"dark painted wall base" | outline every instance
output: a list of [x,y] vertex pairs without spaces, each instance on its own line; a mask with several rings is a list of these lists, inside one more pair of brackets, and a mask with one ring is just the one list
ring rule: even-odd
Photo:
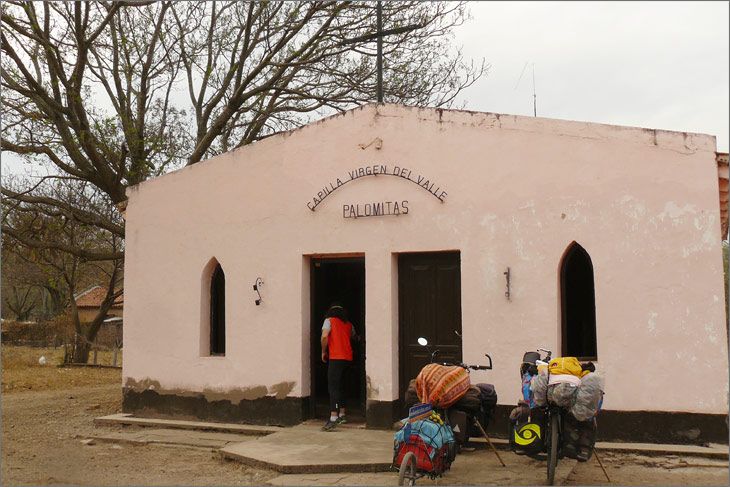
[[123,388],[123,399],[122,408],[124,413],[131,413],[143,417],[166,416],[182,419],[187,418],[200,420],[263,425],[273,425],[288,426],[297,424],[310,417],[310,403],[309,398],[299,398],[287,397],[283,399],[277,399],[269,396],[252,400],[242,400],[236,404],[228,400],[208,401],[202,394],[195,396],[184,396],[169,394],[159,394],[155,391],[147,390],[140,392],[127,388]]
[[[277,399],[269,396],[253,400],[242,400],[235,404],[228,400],[208,401],[202,394],[195,396],[183,396],[171,394],[163,394],[150,390],[140,392],[127,388],[123,388],[123,411],[140,416],[162,416],[210,421],[289,426],[297,424],[311,417],[309,397]],[[648,411],[625,411],[603,410],[598,415],[598,441],[609,441],[678,444],[728,443],[728,415]],[[368,428],[391,429],[394,423],[408,414],[402,410],[402,400],[383,401],[367,400],[366,423]],[[506,438],[509,430],[509,414],[513,406],[498,405],[493,420],[487,429],[490,435],[499,438]]]
[[[728,415],[673,412],[645,411],[626,411],[602,410],[597,417],[597,441],[604,441],[676,444],[698,444],[715,443],[728,444]],[[488,426],[488,433],[497,437],[505,438],[509,429],[509,414],[514,406],[498,405],[493,423]]]
[[392,429],[394,422],[402,418],[402,416],[397,415],[400,408],[400,401],[384,401],[368,400],[366,410],[366,425],[368,428],[379,429]]

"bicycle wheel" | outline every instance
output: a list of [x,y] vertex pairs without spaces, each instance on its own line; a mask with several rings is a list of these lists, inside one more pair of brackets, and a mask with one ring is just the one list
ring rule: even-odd
[[411,486],[415,485],[416,479],[416,458],[413,452],[408,452],[403,458],[400,466],[399,473],[399,481],[398,486],[406,485]]
[[559,436],[559,415],[557,412],[550,415],[550,443],[548,453],[548,460],[547,481],[548,485],[554,485],[554,481],[558,458]]

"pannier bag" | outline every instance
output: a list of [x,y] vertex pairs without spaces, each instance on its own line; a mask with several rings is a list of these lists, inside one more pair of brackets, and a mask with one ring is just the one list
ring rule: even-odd
[[469,426],[466,412],[453,408],[448,410],[449,426],[450,424],[456,443],[463,445],[469,440]]
[[563,442],[561,446],[561,451],[566,457],[576,459],[584,462],[591,458],[596,439],[596,424],[593,418],[587,421],[579,421],[571,415],[565,415],[563,426]]
[[[497,402],[497,392],[492,384],[479,383],[479,384],[470,386],[464,396],[452,406],[452,408],[463,412],[479,421],[482,427],[486,430],[492,419]],[[471,420],[467,420],[466,429],[466,440],[470,437],[481,437],[482,433]],[[462,442],[457,434],[457,441]]]
[[416,379],[416,389],[420,402],[429,403],[435,407],[444,408],[448,408],[465,395],[470,385],[469,372],[463,368],[458,366],[446,366],[438,364],[427,364],[419,373]]
[[454,450],[454,437],[450,427],[441,423],[430,420],[422,420],[411,422],[405,419],[405,424],[394,436],[394,465],[400,465],[406,453],[413,452],[416,458],[417,469],[430,472],[435,471],[442,471],[449,468],[451,460],[449,452]]
[[405,409],[407,410],[414,405],[420,402],[418,396],[416,389],[416,379],[411,379],[408,387],[405,393],[404,402]]
[[547,399],[549,403],[556,405],[569,410],[572,408],[575,403],[575,399],[577,395],[578,386],[570,383],[558,383],[553,385],[549,385],[547,391]]
[[493,409],[496,407],[498,398],[495,387],[492,384],[480,383],[476,386],[480,391],[480,397],[482,404],[485,409]]
[[474,416],[478,416],[481,410],[481,390],[476,386],[470,386],[466,392],[452,407],[466,413]]
[[603,395],[603,381],[601,376],[596,373],[589,373],[583,377],[577,391],[574,404],[570,410],[571,414],[579,421],[587,421],[592,418],[598,413]]
[[541,422],[535,421],[518,422],[511,423],[510,439],[509,437],[510,449],[513,451],[521,451],[527,454],[535,454],[540,453],[543,449],[543,426]]
[[[498,399],[495,387],[491,384],[480,383],[481,384],[476,384],[480,391],[480,396],[482,408],[481,416],[476,418],[480,421],[481,426],[486,430],[493,418]],[[480,435],[480,432],[476,432],[474,436]]]

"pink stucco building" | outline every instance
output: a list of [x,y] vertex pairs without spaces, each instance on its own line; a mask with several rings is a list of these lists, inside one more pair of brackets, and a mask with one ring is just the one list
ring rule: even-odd
[[363,341],[358,344],[348,392],[353,415],[360,413],[371,427],[384,427],[403,414],[399,404],[404,388],[427,358],[415,338],[425,335],[445,359],[479,363],[487,352],[495,360],[492,372],[473,372],[472,381],[494,383],[503,416],[519,397],[519,366],[523,352],[541,347],[562,354],[593,358],[608,384],[598,434],[604,438],[674,441],[727,441],[728,355],[721,246],[721,211],[716,144],[714,136],[528,117],[388,105],[368,105],[250,145],[130,188],[126,216],[124,410],[141,414],[169,414],[230,421],[289,424],[326,413],[326,377],[319,350],[319,333],[325,308],[334,300],[342,301]]

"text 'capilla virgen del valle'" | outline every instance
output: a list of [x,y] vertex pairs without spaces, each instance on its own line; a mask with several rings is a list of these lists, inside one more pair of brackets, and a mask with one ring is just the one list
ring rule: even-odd
[[[448,193],[444,190],[442,186],[432,179],[408,168],[397,165],[379,164],[373,164],[358,167],[348,170],[346,174],[329,181],[307,202],[307,207],[313,211],[332,193],[348,183],[365,177],[378,176],[388,176],[400,178],[415,184],[443,203]],[[388,201],[370,202],[362,204],[349,204],[343,205],[343,218],[356,218],[368,216],[396,216],[408,213],[408,200]]]

